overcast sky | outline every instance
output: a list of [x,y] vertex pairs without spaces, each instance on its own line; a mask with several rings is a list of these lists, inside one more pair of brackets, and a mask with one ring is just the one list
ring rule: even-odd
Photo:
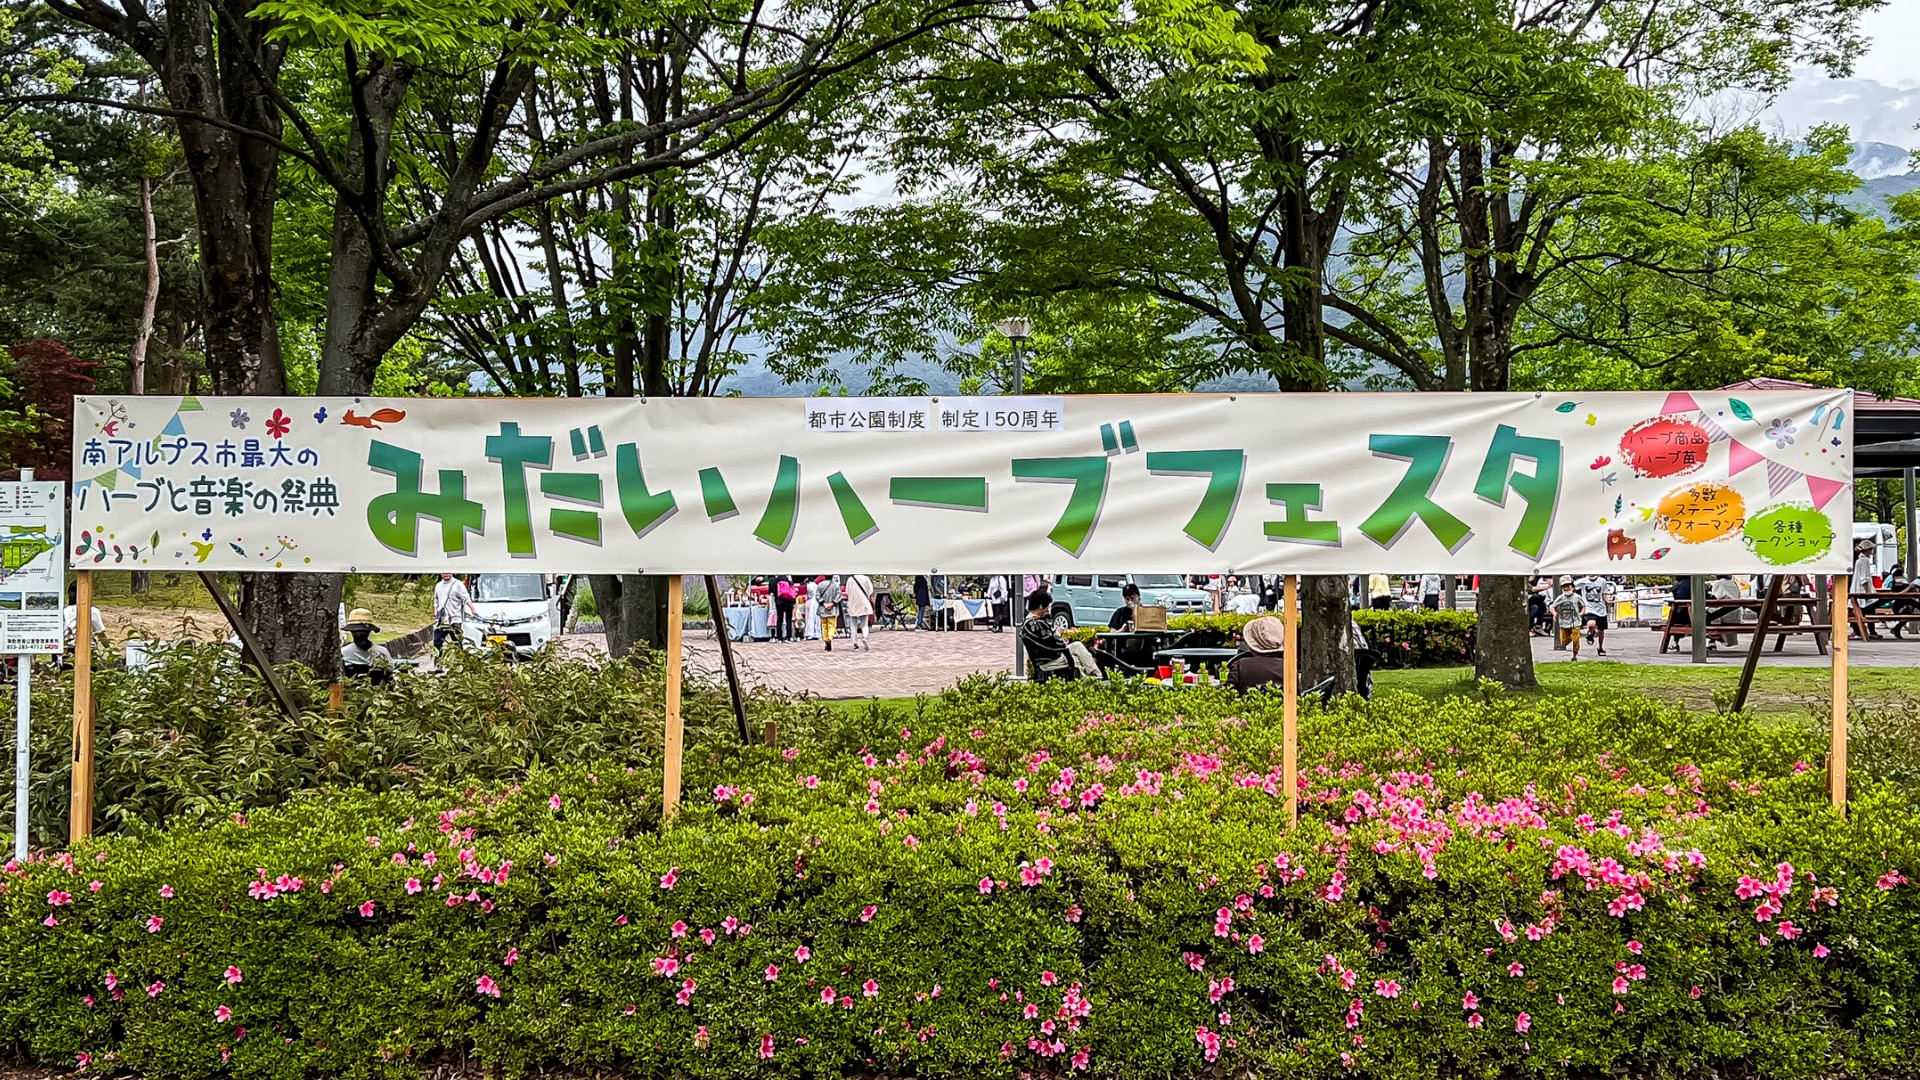
[[1916,62],[1913,43],[1920,38],[1920,0],[1891,0],[1886,6],[1862,17],[1862,30],[1874,43],[1857,65],[1856,76],[1892,85],[1920,85],[1920,62]]

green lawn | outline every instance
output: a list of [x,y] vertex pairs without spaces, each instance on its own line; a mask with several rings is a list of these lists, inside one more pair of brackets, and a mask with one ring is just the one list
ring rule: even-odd
[[[1598,661],[1589,663],[1536,665],[1540,696],[1576,694],[1586,692],[1646,696],[1703,710],[1713,710],[1716,692],[1729,696],[1738,684],[1738,667],[1691,668],[1682,666],[1642,665]],[[1832,684],[1828,668],[1763,668],[1757,674],[1747,707],[1755,713],[1801,713],[1826,706]],[[1920,668],[1853,668],[1849,672],[1849,699],[1854,708],[1907,699],[1920,699]],[[1475,694],[1472,668],[1456,667],[1381,672],[1376,675],[1377,689],[1404,691],[1431,699]],[[871,700],[890,705],[911,705],[913,698],[842,699],[826,703],[842,712],[865,708]]]

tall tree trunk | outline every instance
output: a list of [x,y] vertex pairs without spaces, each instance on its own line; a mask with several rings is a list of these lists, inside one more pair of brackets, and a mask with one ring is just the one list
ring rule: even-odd
[[667,638],[667,620],[665,578],[657,575],[590,575],[588,579],[605,632],[609,656],[627,658],[636,648],[657,649],[663,647]]
[[[130,352],[130,390],[133,395],[144,395],[146,391],[147,359],[149,346],[154,330],[161,281],[158,257],[156,224],[153,209],[153,183],[150,177],[142,177],[140,183],[140,203],[143,227],[143,247],[146,269],[146,285],[141,313]],[[143,594],[149,590],[149,574],[145,571],[133,571],[130,586],[132,593]],[[140,97],[145,100],[145,85],[143,81]]]
[[1477,678],[1494,680],[1511,689],[1532,689],[1538,685],[1533,663],[1529,614],[1527,606],[1528,580],[1525,576],[1482,576],[1476,602],[1475,670]]
[[1344,576],[1328,575],[1303,576],[1301,585],[1300,676],[1303,686],[1316,684],[1331,677],[1338,693],[1356,689],[1356,678],[1348,582]]

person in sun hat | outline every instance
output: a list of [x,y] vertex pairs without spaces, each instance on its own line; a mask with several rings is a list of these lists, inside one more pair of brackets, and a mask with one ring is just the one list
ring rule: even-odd
[[1253,618],[1242,628],[1240,652],[1228,664],[1227,681],[1234,689],[1244,692],[1257,686],[1282,684],[1284,679],[1284,643],[1285,625],[1281,619],[1270,615]]
[[349,612],[344,628],[352,639],[341,650],[343,670],[348,677],[368,677],[376,685],[383,685],[391,681],[393,659],[387,647],[371,642],[371,635],[381,629],[373,623],[371,612],[364,608],[356,608]]

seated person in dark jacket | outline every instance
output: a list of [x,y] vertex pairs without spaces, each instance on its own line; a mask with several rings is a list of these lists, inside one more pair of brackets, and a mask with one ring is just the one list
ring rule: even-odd
[[1112,614],[1109,621],[1109,630],[1116,632],[1128,632],[1133,630],[1135,623],[1135,613],[1140,601],[1140,593],[1137,585],[1128,582],[1122,589],[1123,605]]
[[1266,684],[1281,685],[1284,679],[1283,656],[1285,626],[1281,619],[1271,616],[1260,616],[1248,622],[1242,630],[1241,652],[1228,663],[1227,683],[1241,692]]
[[1022,641],[1036,668],[1057,669],[1062,667],[1061,661],[1063,657],[1083,676],[1093,678],[1101,676],[1097,662],[1083,643],[1065,641],[1051,616],[1052,596],[1047,589],[1039,589],[1028,597],[1028,616],[1021,629]]

